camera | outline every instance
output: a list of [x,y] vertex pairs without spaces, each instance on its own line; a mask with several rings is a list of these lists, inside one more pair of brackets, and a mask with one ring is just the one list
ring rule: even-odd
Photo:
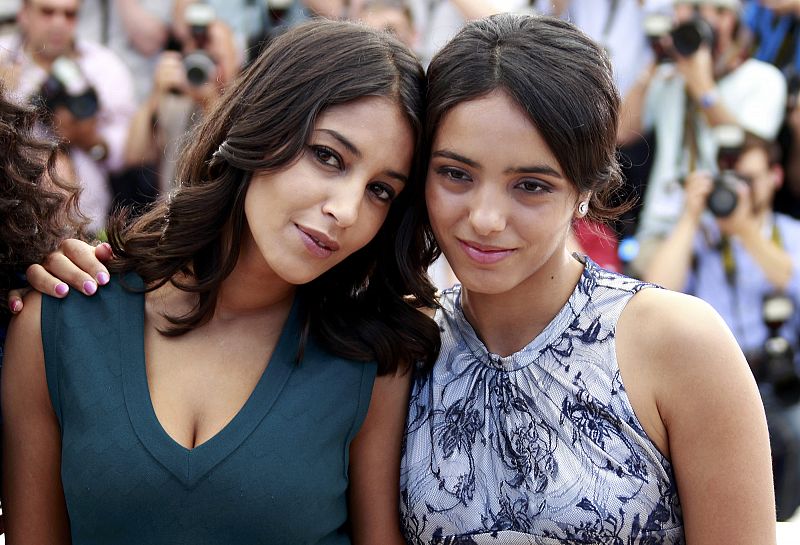
[[198,49],[184,56],[183,61],[188,82],[194,86],[201,86],[210,80],[216,68],[216,63],[204,49],[208,46],[209,38],[208,27],[215,18],[215,13],[212,6],[202,3],[195,3],[187,6],[184,16],[189,27],[191,35]]
[[714,40],[713,28],[703,19],[697,16],[683,23],[673,26],[671,18],[663,14],[651,14],[643,21],[645,33],[656,57],[657,63],[670,62],[671,57],[661,41],[664,36],[669,35],[675,52],[684,57],[692,56],[703,44],[712,44]]
[[719,173],[713,178],[713,187],[707,198],[707,207],[715,217],[726,217],[732,213],[738,204],[738,185],[748,182],[734,170],[745,141],[745,131],[736,125],[720,125],[714,129],[714,134],[718,147],[717,161],[719,168]]
[[791,298],[781,293],[772,293],[765,296],[762,306],[762,318],[769,331],[768,337],[764,343],[761,353],[755,359],[754,371],[759,381],[771,384],[776,397],[785,404],[790,405],[800,401],[800,377],[794,363],[795,356],[794,351],[789,341],[780,334],[780,330],[783,326],[795,313],[795,304]]
[[53,63],[50,72],[40,88],[39,92],[34,98],[34,103],[42,106],[52,113],[59,107],[64,106],[76,119],[85,119],[93,117],[99,109],[99,100],[95,90],[86,79],[75,61],[67,57],[62,56],[57,58]]

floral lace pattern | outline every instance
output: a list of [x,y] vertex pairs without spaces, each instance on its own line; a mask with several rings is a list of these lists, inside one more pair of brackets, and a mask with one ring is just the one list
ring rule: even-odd
[[401,473],[401,509],[404,535],[410,544],[556,544],[671,545],[684,543],[681,511],[671,466],[648,438],[631,408],[616,362],[614,327],[628,299],[648,284],[603,270],[587,258],[583,275],[566,305],[540,335],[520,351],[505,357],[489,353],[462,313],[459,286],[444,292],[436,318],[442,333],[442,350],[432,374],[419,373],[414,382],[405,437]]

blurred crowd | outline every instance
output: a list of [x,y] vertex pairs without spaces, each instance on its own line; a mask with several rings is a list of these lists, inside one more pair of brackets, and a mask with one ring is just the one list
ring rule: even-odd
[[[225,89],[271,39],[289,27],[315,16],[353,19],[394,33],[428,63],[435,52],[468,20],[501,11],[524,11],[556,16],[573,22],[604,47],[613,65],[623,105],[618,143],[627,185],[619,201],[631,203],[616,225],[576,224],[574,245],[604,266],[674,289],[697,295],[712,305],[729,325],[752,366],[767,409],[773,447],[779,517],[788,518],[800,504],[800,311],[800,106],[800,0],[76,0],[7,0],[0,2],[0,78],[18,101],[39,104],[51,114],[46,128],[67,143],[68,155],[59,167],[64,177],[82,185],[81,208],[91,221],[90,230],[101,239],[108,214],[117,206],[143,207],[172,190],[177,153],[193,125],[206,114]],[[445,266],[435,274],[447,279]]]

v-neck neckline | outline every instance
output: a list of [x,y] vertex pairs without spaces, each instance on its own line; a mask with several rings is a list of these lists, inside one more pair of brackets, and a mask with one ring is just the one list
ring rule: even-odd
[[[196,447],[189,449],[179,443],[167,433],[158,419],[153,406],[147,379],[144,340],[145,302],[144,293],[121,298],[118,352],[121,358],[122,378],[126,409],[135,432],[142,444],[155,459],[188,488],[194,487],[200,480],[241,445],[267,415],[295,368],[295,359],[299,345],[299,331],[297,321],[297,295],[284,324],[278,341],[263,372],[246,402],[231,420],[217,433]],[[142,284],[138,276],[133,282],[130,276],[126,279],[129,285]]]

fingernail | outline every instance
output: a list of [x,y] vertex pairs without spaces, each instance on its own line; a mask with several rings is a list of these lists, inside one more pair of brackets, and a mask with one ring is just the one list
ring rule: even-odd
[[60,296],[64,296],[68,293],[69,289],[68,285],[64,283],[60,283],[55,287],[55,291],[56,295]]
[[97,284],[92,281],[88,280],[83,283],[83,289],[84,291],[87,295],[91,295],[95,293],[97,289]]
[[108,273],[102,271],[97,273],[96,277],[98,284],[103,285],[107,284],[109,282],[110,278]]
[[16,313],[21,311],[23,305],[21,301],[19,299],[15,299],[11,304],[11,308],[12,312]]
[[112,248],[110,244],[105,242],[101,244],[110,252],[111,250],[112,252]]

